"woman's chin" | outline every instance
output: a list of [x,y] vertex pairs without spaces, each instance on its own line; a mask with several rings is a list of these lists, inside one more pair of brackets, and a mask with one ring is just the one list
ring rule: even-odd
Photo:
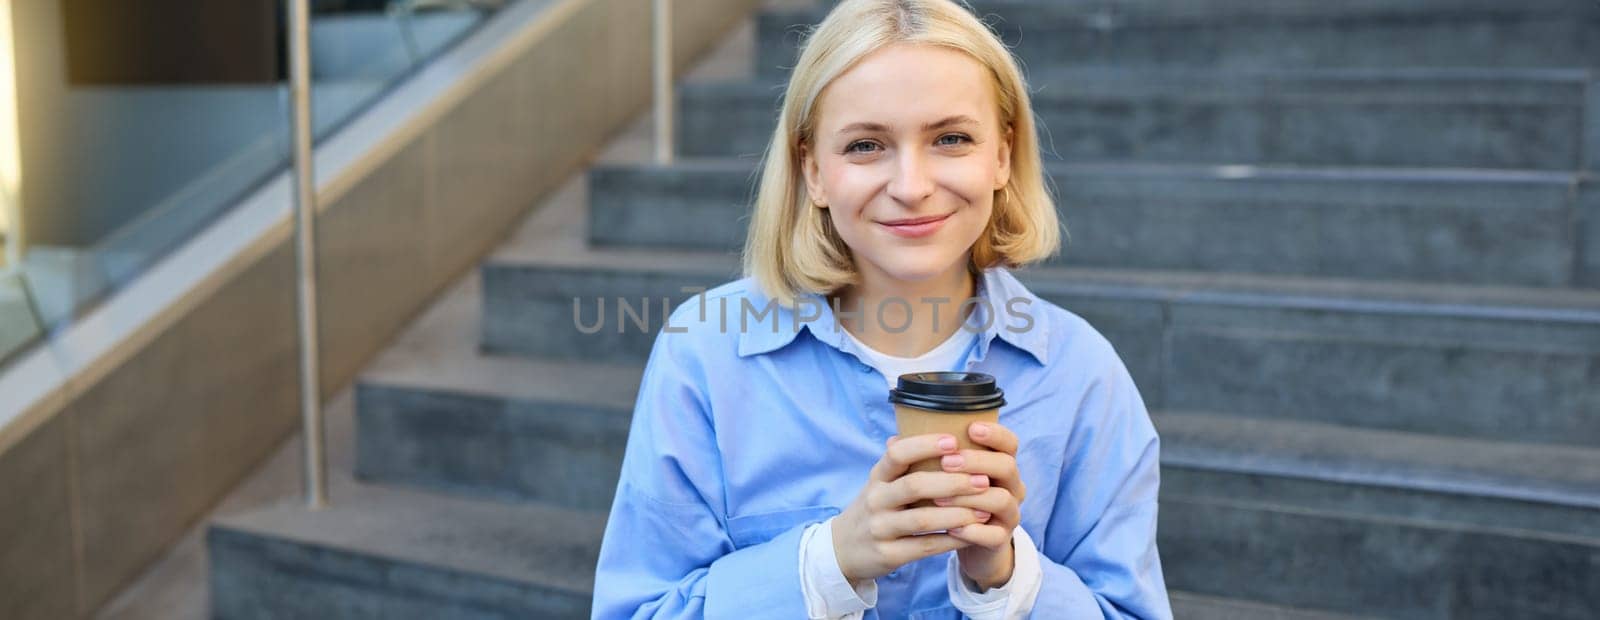
[[949,257],[941,256],[912,260],[915,257],[905,257],[892,263],[882,265],[882,271],[887,275],[895,280],[907,282],[920,282],[938,278],[948,274],[951,270],[962,267],[961,256]]

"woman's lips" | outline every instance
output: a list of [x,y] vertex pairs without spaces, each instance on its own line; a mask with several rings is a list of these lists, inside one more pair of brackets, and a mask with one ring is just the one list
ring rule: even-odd
[[911,224],[897,224],[879,223],[894,235],[906,238],[915,238],[928,236],[937,231],[949,218],[948,214],[937,219]]

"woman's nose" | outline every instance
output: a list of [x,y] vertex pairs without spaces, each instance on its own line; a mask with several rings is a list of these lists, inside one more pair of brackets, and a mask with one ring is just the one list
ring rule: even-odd
[[905,149],[897,159],[894,176],[890,181],[888,191],[891,197],[904,204],[917,205],[932,194],[935,185],[927,162],[922,154],[915,149]]

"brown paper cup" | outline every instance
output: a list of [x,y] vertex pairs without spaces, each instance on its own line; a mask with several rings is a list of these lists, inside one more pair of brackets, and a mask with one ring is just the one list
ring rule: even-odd
[[[989,449],[972,441],[968,432],[969,425],[974,422],[998,423],[999,409],[967,413],[949,413],[896,404],[895,411],[899,436],[903,438],[926,434],[949,434],[955,436],[960,450]],[[940,458],[931,458],[913,464],[908,472],[933,471],[943,471]],[[924,500],[914,503],[910,507],[921,507],[936,506],[932,501]]]
[[[994,377],[982,373],[960,372],[926,372],[901,375],[889,397],[895,408],[898,431],[902,438],[925,434],[946,433],[955,437],[960,449],[989,449],[970,440],[968,428],[972,422],[998,423],[999,408],[1004,405],[1003,393],[995,384]],[[940,458],[931,458],[914,464],[908,472],[943,471]],[[930,499],[915,502],[911,507],[935,506]]]

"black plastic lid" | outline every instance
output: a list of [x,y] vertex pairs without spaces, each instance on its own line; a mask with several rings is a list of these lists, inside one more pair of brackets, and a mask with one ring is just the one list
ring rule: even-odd
[[922,372],[900,375],[897,380],[898,388],[891,389],[889,397],[890,402],[936,411],[961,413],[999,408],[1005,404],[1002,390],[997,387],[994,377],[985,373],[963,372]]

